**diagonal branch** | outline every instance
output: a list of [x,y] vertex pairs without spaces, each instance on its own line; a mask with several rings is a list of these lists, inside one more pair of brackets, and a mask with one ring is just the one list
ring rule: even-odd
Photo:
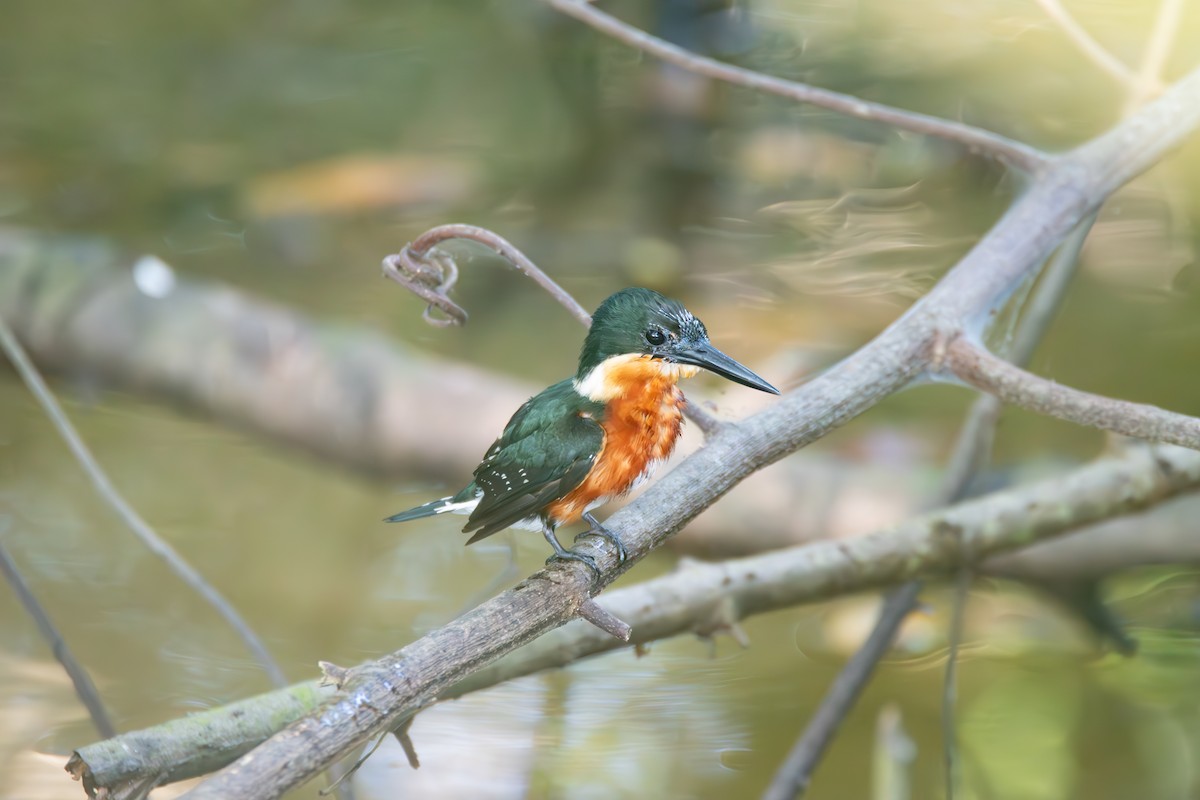
[[[977,558],[1021,548],[1200,488],[1200,453],[1168,446],[1135,449],[1079,468],[1060,477],[1012,489],[917,517],[892,529],[843,542],[825,541],[719,563],[685,562],[671,574],[608,593],[597,601],[607,612],[633,622],[635,644],[732,624],[749,616],[907,580],[919,575],[946,574],[961,565],[965,553]],[[233,759],[270,733],[267,726],[287,724],[329,696],[313,682],[259,696],[78,749],[70,769],[96,787],[109,787],[138,779],[141,770],[170,769],[169,781],[192,777]],[[624,648],[623,644],[594,626],[575,624],[551,633],[438,693],[439,700],[456,698],[525,675],[567,665],[582,658]],[[378,713],[378,697],[358,693],[358,716]],[[397,678],[390,683],[397,692],[408,690]],[[354,669],[339,677],[354,682]]]
[[1166,442],[1200,450],[1200,419],[1168,411],[1149,405],[1113,399],[1070,388],[1030,373],[992,354],[983,347],[959,337],[949,345],[946,352],[945,367],[962,380],[1011,404],[1086,426],[1099,428],[1135,438]]
[[1130,93],[1128,108],[1135,108],[1147,98],[1163,90],[1162,73],[1171,51],[1174,38],[1179,29],[1179,24],[1184,5],[1183,0],[1161,0],[1148,43]]
[[735,66],[696,54],[625,23],[581,0],[546,0],[550,6],[628,45],[678,67],[706,77],[827,109],[849,116],[953,142],[972,152],[999,159],[1025,172],[1035,173],[1047,163],[1049,157],[1037,149],[995,133],[972,126],[864,100],[851,96]]
[[10,585],[28,614],[32,617],[40,633],[72,682],[76,694],[87,710],[97,731],[103,736],[110,738],[116,736],[116,730],[89,673],[76,658],[47,612],[23,577],[17,565],[0,541],[0,573]]
[[117,489],[81,437],[6,322],[0,317],[0,346],[42,408],[93,485],[96,492],[143,545],[170,568],[176,576],[204,599],[234,630],[276,687],[286,685],[286,678],[262,641],[233,605],[193,566],[149,525]]

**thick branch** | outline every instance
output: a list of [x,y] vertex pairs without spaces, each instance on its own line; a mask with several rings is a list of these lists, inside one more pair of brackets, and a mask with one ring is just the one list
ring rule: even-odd
[[1161,441],[1200,450],[1200,419],[1167,411],[1153,406],[1108,398],[1073,389],[1032,374],[997,357],[980,346],[961,338],[951,343],[947,351],[945,364],[955,375],[978,389],[991,393],[1008,403],[1079,424],[1151,441]]
[[[1137,450],[1083,467],[1061,478],[1011,490],[920,517],[891,530],[843,542],[823,542],[715,564],[687,562],[674,573],[604,595],[597,601],[606,611],[633,623],[633,643],[643,643],[691,631],[716,631],[750,615],[893,583],[928,573],[947,573],[959,565],[964,552],[975,558],[1021,547],[1200,488],[1200,453],[1166,446]],[[314,708],[327,695],[313,683],[267,694],[79,749],[71,767],[98,786],[114,786],[150,771],[169,769],[173,780],[197,775],[231,759],[255,744],[250,735],[262,738]],[[439,699],[453,698],[544,669],[564,666],[580,658],[621,648],[622,643],[590,625],[575,623],[550,634],[441,691]],[[370,692],[357,694],[361,715],[378,713],[377,699]],[[410,693],[414,687],[395,677],[388,682],[397,692]],[[1124,527],[1124,539],[1138,540],[1142,524]],[[344,723],[367,727],[372,721],[365,717]],[[224,728],[234,720],[241,720],[232,735]]]
[[104,788],[114,791],[130,783],[157,776],[156,785],[179,781],[215,770],[248,751],[285,726],[309,713],[333,694],[333,688],[323,688],[314,681],[287,687],[214,709],[194,714],[143,730],[130,732],[79,750],[71,756],[66,768],[91,797]]

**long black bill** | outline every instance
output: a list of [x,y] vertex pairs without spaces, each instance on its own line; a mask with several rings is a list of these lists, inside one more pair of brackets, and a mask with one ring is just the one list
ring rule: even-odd
[[776,395],[780,394],[779,390],[750,370],[714,347],[709,343],[705,342],[681,348],[671,355],[671,359],[677,362],[701,367],[745,386]]

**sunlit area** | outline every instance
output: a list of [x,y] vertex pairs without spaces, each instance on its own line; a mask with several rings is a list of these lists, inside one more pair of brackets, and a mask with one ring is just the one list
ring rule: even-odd
[[[1200,5],[1179,0],[827,0],[163,3],[7,0],[0,15],[0,387],[0,764],[2,798],[219,796],[203,780],[320,703],[337,703],[344,669],[432,640],[463,668],[446,682],[402,660],[391,674],[417,705],[296,783],[252,797],[449,798],[875,798],[1170,800],[1200,795],[1200,316]],[[104,794],[119,764],[76,783],[64,768],[74,752],[111,739],[88,706],[99,703],[115,734],[168,735],[160,726],[325,675],[310,705],[193,772],[176,772],[223,746],[198,739]],[[597,603],[633,626],[630,644],[578,608],[540,629],[517,612],[492,621],[530,667],[486,667],[513,647],[473,654],[474,634],[434,641],[483,604],[572,589],[600,579]],[[856,700],[803,777],[789,766],[834,683],[869,640],[891,590],[923,578]],[[626,286],[661,292],[669,306],[613,313],[613,332],[588,350],[582,321],[499,251],[495,237],[507,240],[589,313]],[[664,61],[629,37],[586,20],[587,8],[740,74],[730,77]],[[631,433],[612,422],[636,378],[655,428]],[[405,247],[430,229],[455,223],[483,228],[492,238],[449,238],[422,254]],[[599,566],[560,560],[538,579],[552,545],[538,530],[562,520],[558,538]],[[757,74],[839,94],[845,105],[747,84]],[[380,263],[405,252],[424,270],[409,292]],[[623,484],[580,496],[629,447]],[[581,517],[585,505],[630,547],[627,561]],[[387,712],[364,693],[342,723],[363,724]],[[384,519],[448,496],[452,506],[389,525]],[[513,413],[535,394],[520,441]],[[653,603],[621,600],[654,580]],[[1086,149],[1115,129],[1107,159]],[[68,650],[92,696],[60,661]],[[567,378],[552,406],[537,392]],[[39,374],[68,421],[48,409]]]

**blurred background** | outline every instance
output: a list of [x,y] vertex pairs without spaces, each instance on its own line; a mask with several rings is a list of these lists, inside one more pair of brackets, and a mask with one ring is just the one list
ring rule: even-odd
[[[318,658],[349,665],[396,649],[541,565],[546,545],[537,535],[505,534],[466,550],[454,519],[386,527],[382,517],[458,488],[519,401],[573,371],[583,330],[535,286],[477,247],[452,245],[464,266],[455,297],[472,315],[466,328],[429,328],[418,300],[379,276],[379,260],[433,225],[462,221],[491,228],[512,241],[589,308],[624,285],[646,285],[683,299],[707,324],[716,344],[786,390],[868,340],[925,291],[999,216],[1022,187],[1001,168],[946,144],[696,78],[662,66],[534,2],[328,2],[279,0],[237,4],[7,0],[0,18],[0,308],[23,333],[97,457],[132,503],[250,619],[292,680],[315,677]],[[751,646],[683,637],[515,682],[420,714],[412,730],[421,770],[387,746],[360,772],[359,797],[743,797],[760,793],[838,669],[868,630],[878,601],[866,596],[765,615],[744,624]],[[1182,798],[1200,794],[1200,579],[1192,564],[1127,571],[1105,582],[1103,593],[1142,645],[1136,659],[1110,654],[1072,614],[1019,584],[981,580],[969,596],[958,705],[965,796],[983,798]],[[688,48],[762,71],[983,127],[1049,150],[1064,150],[1105,130],[1126,111],[1127,90],[1085,58],[1034,0],[857,2],[662,0],[604,3],[605,9]],[[15,373],[0,369],[0,535],[98,685],[121,731],[143,727],[270,688],[233,633],[132,538],[92,488]],[[1032,369],[1069,385],[1200,415],[1200,180],[1200,143],[1194,142],[1108,202],[1083,251],[1080,274]],[[856,535],[902,519],[934,491],[970,394],[934,386],[910,390],[743,486],[622,582],[668,572],[681,554],[722,556],[829,535]],[[0,590],[0,795],[21,798],[78,796],[58,756],[97,738],[60,668],[11,593]],[[817,773],[810,797],[865,797],[880,710],[894,703],[915,746],[912,797],[943,796],[939,719],[950,597],[932,589]],[[1057,473],[1103,452],[1100,433],[1011,410],[1004,415],[985,489]],[[1137,70],[1158,5],[1134,0],[1078,0],[1068,8],[1095,37]],[[211,351],[263,318],[301,326],[281,366],[269,341],[262,371],[239,371],[238,351]],[[110,290],[170,303],[174,320],[202,298],[229,323],[181,330],[93,299]],[[310,343],[351,351],[358,372],[331,370],[296,392],[288,370],[305,371]],[[699,378],[688,395],[734,417],[771,400]],[[1200,11],[1189,3],[1164,74],[1168,81],[1195,67]],[[347,377],[390,387],[371,405],[345,403]],[[441,404],[446,374],[459,376],[451,420]],[[238,395],[257,380],[283,389]]]

